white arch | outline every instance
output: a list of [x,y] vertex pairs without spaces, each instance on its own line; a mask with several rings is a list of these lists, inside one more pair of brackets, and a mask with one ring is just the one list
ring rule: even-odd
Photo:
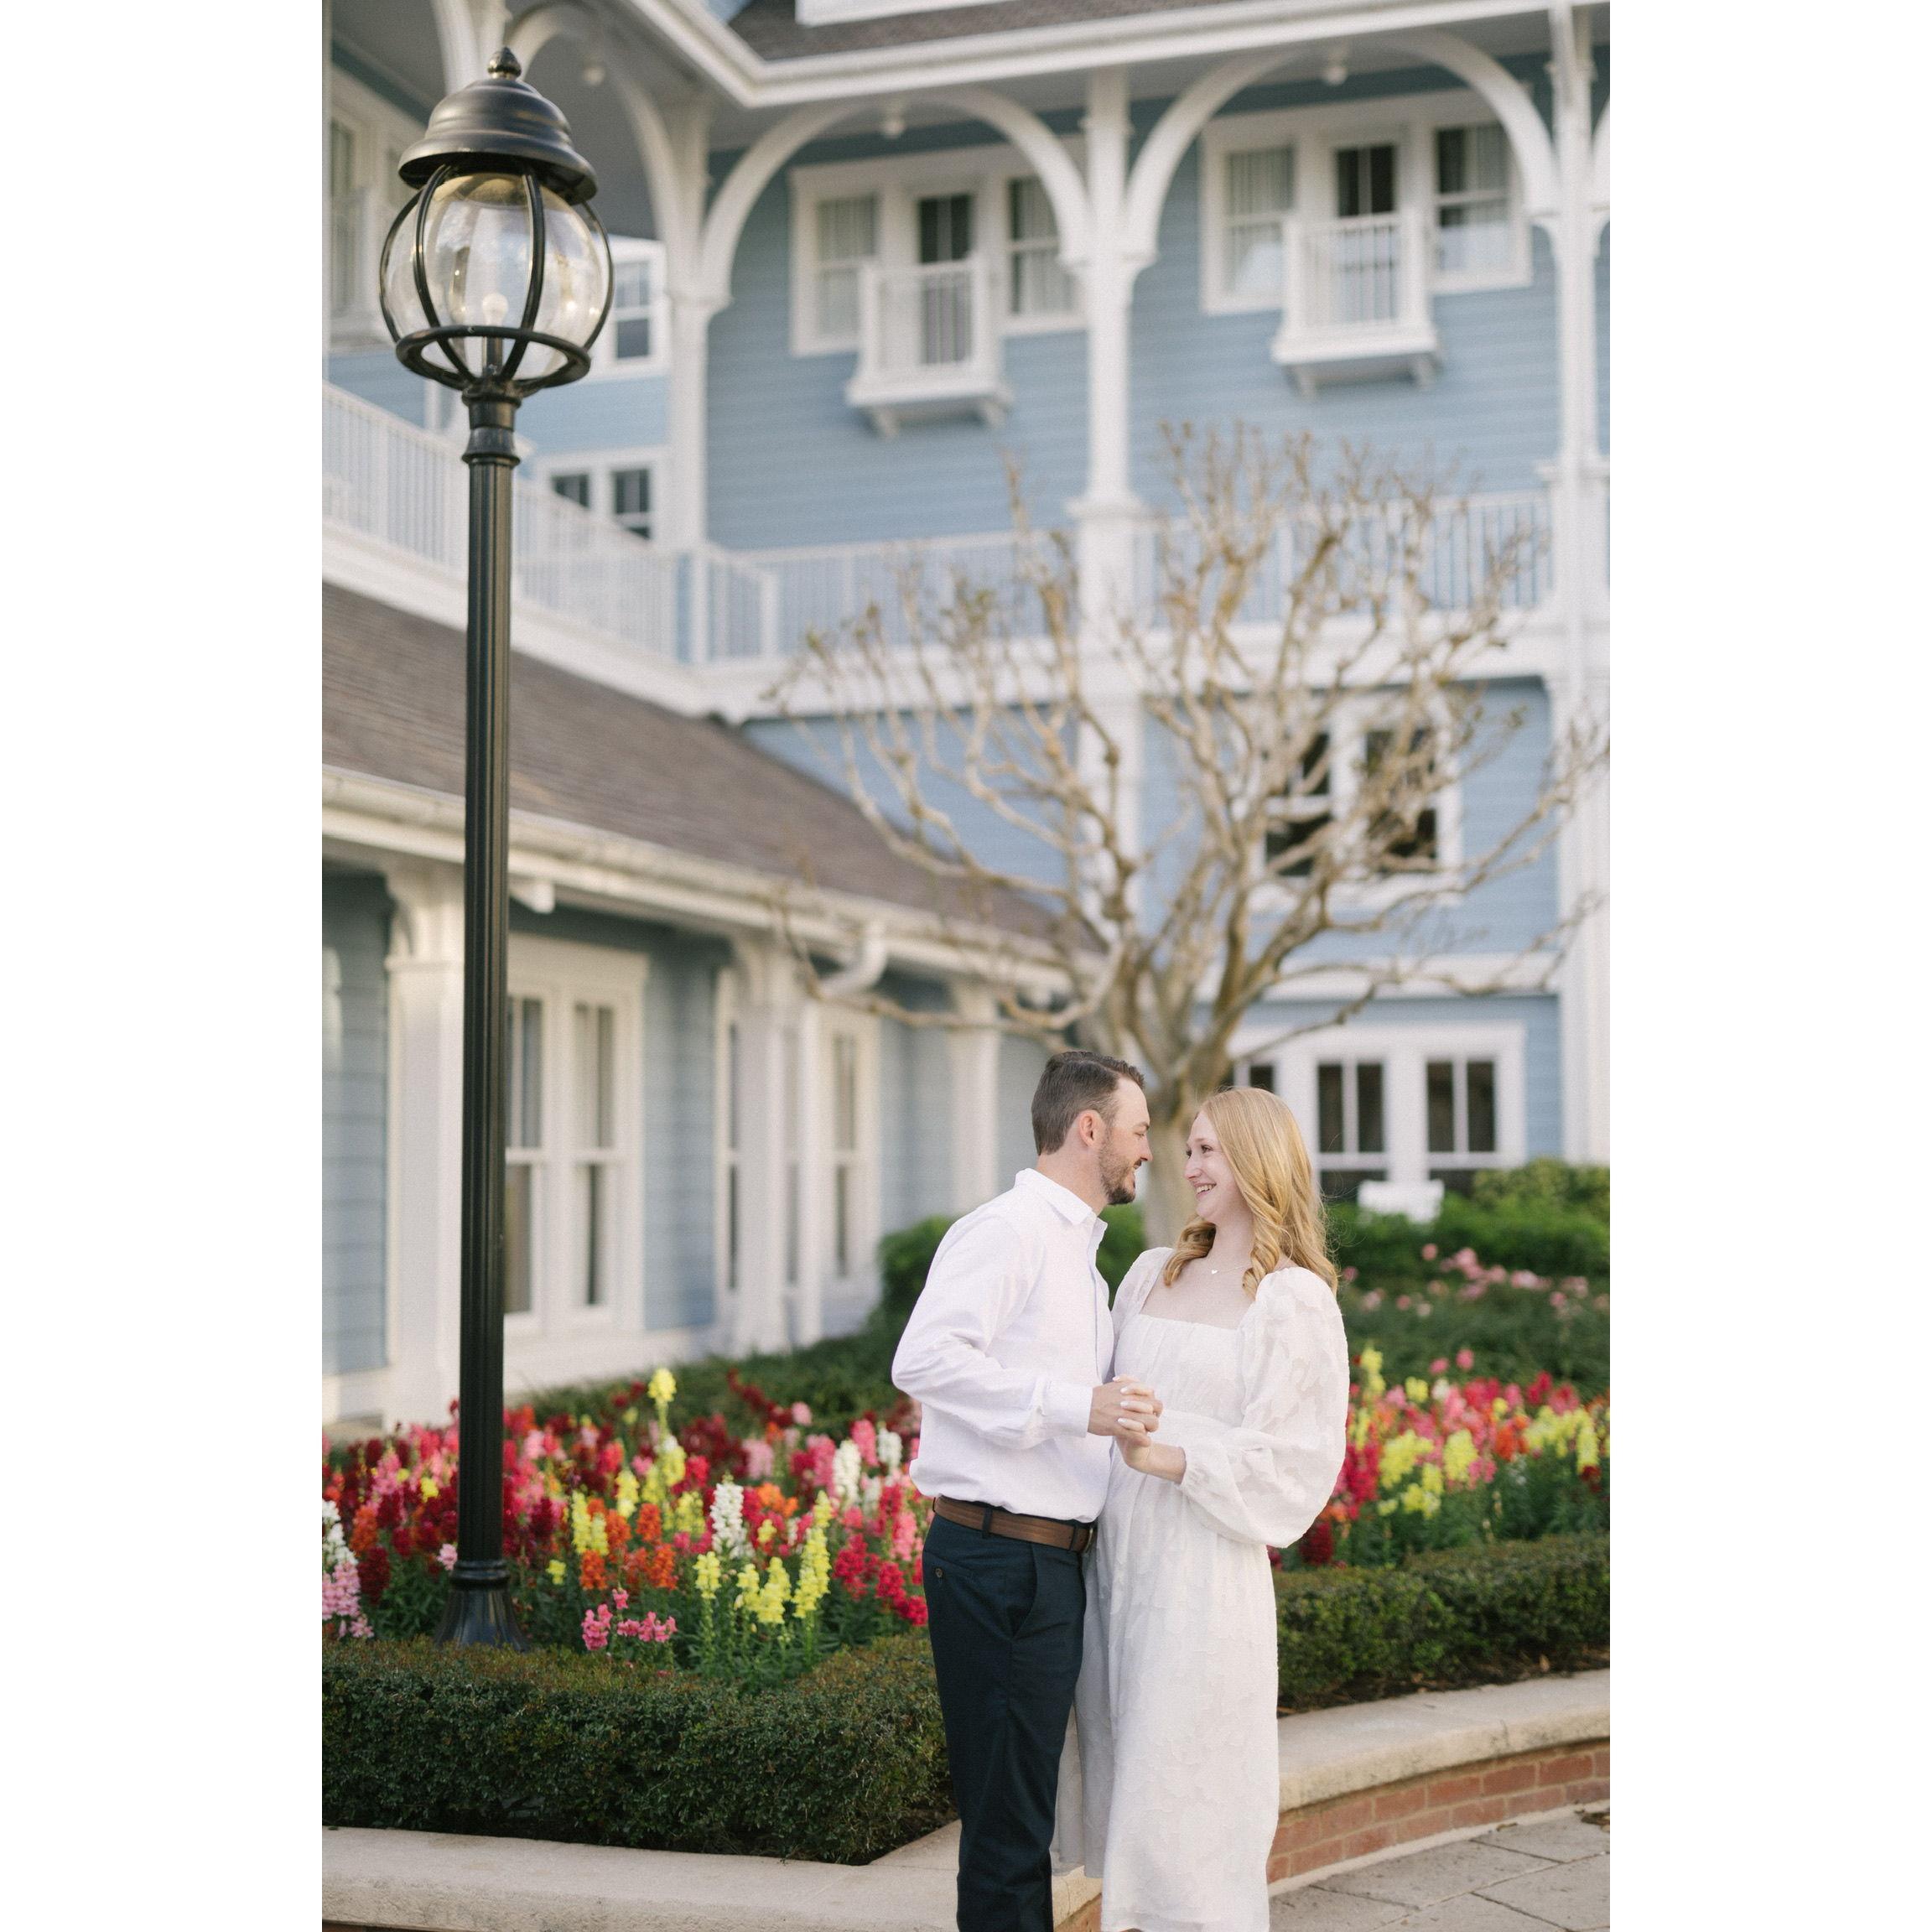
[[[799,150],[841,121],[872,111],[875,104],[849,101],[799,109],[766,131],[740,158],[714,200],[704,224],[697,285],[704,299],[718,309],[729,304],[730,271],[742,228],[757,200],[782,167]],[[920,102],[951,106],[1001,132],[1031,161],[1055,209],[1061,231],[1062,260],[1085,260],[1089,226],[1084,185],[1061,142],[1031,111],[988,89],[940,89],[917,96]]]
[[1417,31],[1390,35],[1388,44],[1403,47],[1457,75],[1489,103],[1508,134],[1521,173],[1526,214],[1532,220],[1553,220],[1560,205],[1558,174],[1551,139],[1526,90],[1493,57],[1452,34],[1434,31]]
[[1197,79],[1168,106],[1150,132],[1132,169],[1125,201],[1123,251],[1131,267],[1143,267],[1154,260],[1159,219],[1175,173],[1197,134],[1228,101],[1268,72],[1306,51],[1299,46],[1265,49],[1237,56]]
[[442,62],[444,94],[483,75],[486,56],[479,50],[475,24],[466,0],[430,0]]
[[559,33],[574,32],[577,38],[589,41],[595,29],[595,18],[582,0],[539,0],[516,16],[507,29],[507,43],[517,54],[527,73],[540,49]]

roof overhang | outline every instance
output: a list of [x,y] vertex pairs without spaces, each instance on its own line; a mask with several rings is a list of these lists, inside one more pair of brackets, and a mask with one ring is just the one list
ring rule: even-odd
[[1098,65],[1136,66],[1212,58],[1272,45],[1327,47],[1340,40],[1362,44],[1390,35],[1515,18],[1547,21],[1548,8],[1514,0],[1243,0],[972,34],[772,61],[760,55],[699,0],[621,0],[648,31],[740,109],[778,108],[943,86],[953,87],[1086,70]]
[[[850,953],[860,934],[878,934],[891,965],[915,974],[1016,983],[1034,997],[1063,992],[1066,977],[1043,942],[998,928],[946,921],[901,904],[815,887],[567,821],[512,810],[508,864],[512,894],[672,923],[727,938],[779,937],[836,958]],[[335,767],[323,767],[323,828],[325,852],[338,859],[375,865],[401,857],[462,865],[465,851],[465,802],[459,797]]]

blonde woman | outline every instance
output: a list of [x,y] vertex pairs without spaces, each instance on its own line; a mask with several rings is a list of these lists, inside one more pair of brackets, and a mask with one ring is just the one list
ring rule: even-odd
[[1268,1546],[1293,1544],[1327,1504],[1343,1462],[1349,1367],[1317,1180],[1293,1114],[1271,1093],[1244,1088],[1216,1093],[1193,1120],[1185,1171],[1197,1205],[1176,1246],[1140,1256],[1114,1298],[1114,1371],[1155,1388],[1165,1405],[1151,1441],[1119,1445],[1089,1563],[1083,1654],[1076,1703],[1078,1751],[1064,1754],[1056,1850],[1062,1865],[1081,1864],[1102,1882],[1101,1932],[1267,1932],[1266,1863],[1278,1816],[1276,1637]]

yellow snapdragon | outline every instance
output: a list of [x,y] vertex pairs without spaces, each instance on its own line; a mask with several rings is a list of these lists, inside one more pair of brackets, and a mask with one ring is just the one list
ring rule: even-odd
[[640,1487],[634,1472],[626,1467],[619,1472],[615,1485],[617,1500],[616,1506],[619,1514],[627,1521],[633,1517],[638,1506]]
[[1387,1491],[1400,1488],[1426,1448],[1424,1439],[1413,1431],[1405,1431],[1384,1445],[1379,1467],[1381,1487]]
[[553,1559],[547,1564],[547,1574],[552,1584],[561,1584],[564,1581],[567,1572],[566,1566],[561,1560]]
[[693,1576],[696,1587],[701,1597],[709,1602],[715,1597],[722,1581],[722,1563],[716,1552],[706,1551],[698,1555],[693,1566]]
[[688,1490],[675,1499],[673,1514],[673,1530],[695,1535],[702,1530],[704,1524],[704,1507],[701,1495]]
[[766,1571],[763,1588],[758,1594],[753,1612],[758,1622],[767,1626],[775,1626],[782,1622],[789,1591],[789,1577],[782,1564],[774,1561]]
[[1404,1385],[1405,1392],[1410,1400],[1420,1405],[1426,1405],[1431,1399],[1431,1386],[1426,1379],[1418,1376],[1411,1376],[1406,1379]]
[[808,1532],[801,1554],[799,1577],[793,1596],[794,1613],[801,1622],[809,1618],[828,1589],[829,1561],[823,1528],[815,1527]]
[[1385,1392],[1386,1384],[1381,1374],[1384,1359],[1379,1351],[1369,1347],[1361,1353],[1360,1363],[1363,1379],[1362,1387],[1364,1398],[1371,1403],[1379,1398]]
[[1466,1429],[1460,1429],[1452,1433],[1443,1444],[1442,1472],[1450,1483],[1460,1483],[1467,1477],[1476,1459],[1476,1450],[1472,1432]]

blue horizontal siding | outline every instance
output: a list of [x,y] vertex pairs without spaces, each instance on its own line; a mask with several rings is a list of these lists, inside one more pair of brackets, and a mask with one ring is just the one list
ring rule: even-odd
[[659,446],[668,436],[667,378],[659,376],[598,377],[539,392],[522,406],[517,428],[540,455],[553,452]]
[[387,1051],[387,971],[389,906],[382,880],[373,875],[324,873],[322,935],[324,961],[323,1174],[323,1244],[324,1368],[327,1374],[380,1368],[387,1359],[385,1267],[387,1184],[386,1129]]
[[722,942],[662,926],[562,906],[546,917],[512,904],[512,930],[648,956],[643,1004],[645,1261],[643,1293],[646,1327],[657,1330],[707,1324],[714,1318],[715,1295],[715,1164],[714,1150],[716,984],[730,953]]
[[390,350],[377,350],[331,356],[328,364],[328,381],[420,428],[424,423],[426,380],[408,371]]

